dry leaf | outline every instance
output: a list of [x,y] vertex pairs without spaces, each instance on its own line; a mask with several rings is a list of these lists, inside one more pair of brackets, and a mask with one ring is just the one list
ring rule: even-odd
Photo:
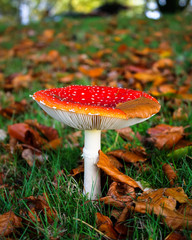
[[184,128],[180,126],[181,127],[177,127],[164,124],[160,124],[153,128],[149,128],[147,132],[150,136],[150,137],[148,140],[153,142],[155,146],[159,149],[165,148],[168,149],[172,148],[183,136],[184,130]]
[[173,232],[169,234],[165,239],[166,240],[187,240],[185,236],[183,236],[181,232]]
[[80,164],[77,168],[71,170],[70,172],[70,176],[74,176],[73,177],[80,173],[84,172],[84,164]]
[[140,188],[136,181],[131,178],[128,176],[122,173],[116,168],[115,168],[109,160],[107,156],[101,151],[99,151],[99,160],[97,164],[98,167],[102,169],[105,173],[114,179],[115,181],[124,183],[129,185],[133,187],[138,187]]
[[115,157],[111,155],[107,155],[109,160],[113,166],[119,170],[120,169],[123,167],[123,164],[118,161]]
[[49,156],[43,155],[40,153],[36,153],[38,152],[34,153],[31,149],[26,149],[24,150],[23,150],[22,154],[22,158],[25,159],[28,164],[28,165],[32,167],[34,163],[35,162],[37,161],[40,165],[44,163],[46,159],[47,161],[48,157]]
[[158,102],[152,100],[145,97],[141,97],[139,98],[118,104],[117,103],[116,108],[122,110],[126,115],[126,117],[127,119],[132,118],[146,118],[150,117],[160,111],[161,106],[160,105]]
[[192,216],[189,216],[181,214],[177,211],[170,210],[169,208],[163,207],[158,204],[152,203],[149,204],[145,202],[135,202],[135,206],[134,210],[135,212],[152,214],[153,213],[158,216],[162,216],[163,217],[163,221],[167,224],[167,226],[173,229],[173,230],[186,229],[186,228],[191,230],[192,228]]
[[114,230],[112,221],[111,221],[109,217],[105,216],[98,212],[96,214],[96,222],[98,230],[104,233],[105,235],[114,240],[118,239],[118,235],[116,231]]
[[18,228],[22,227],[22,218],[21,218],[14,214],[14,212],[10,211],[6,213],[0,215],[0,236],[3,236],[4,237],[14,232],[15,232],[16,228]]
[[80,66],[79,69],[79,71],[92,78],[96,78],[101,76],[103,73],[104,69],[102,68],[94,68],[90,69],[84,66]]
[[[26,202],[27,200],[27,205],[29,208],[28,213],[32,218],[32,220],[36,222],[36,218],[33,217],[36,216],[37,216],[37,218],[42,211],[45,215],[46,214],[47,219],[50,224],[54,222],[54,220],[57,216],[57,211],[52,208],[50,208],[50,207],[47,201],[48,201],[48,198],[46,194],[44,194],[44,195],[36,197],[32,196],[25,198]],[[30,211],[33,213],[35,214],[31,215]]]
[[46,126],[38,123],[37,120],[25,120],[25,124],[26,123],[40,131],[49,141],[51,141],[59,138],[59,135],[57,130],[51,127]]
[[124,150],[115,150],[110,152],[109,152],[106,154],[111,155],[124,160],[124,161],[129,163],[144,162],[148,159],[145,157],[140,153],[135,154],[135,153],[130,151]]
[[177,175],[175,170],[174,167],[169,164],[165,164],[167,163],[163,164],[162,168],[167,177],[170,182],[171,187],[172,186],[174,185],[174,181],[177,179]]
[[10,136],[24,143],[32,146],[36,148],[40,148],[48,141],[41,137],[39,133],[31,128],[28,124],[24,123],[16,123],[18,124],[9,125],[8,128],[8,132]]
[[9,105],[8,107],[0,109],[0,115],[1,115],[6,118],[10,119],[14,116],[12,115],[17,115],[25,113],[26,109],[27,109],[27,105],[26,100],[22,100],[21,102],[15,102]]
[[126,221],[129,216],[130,211],[130,207],[128,206],[126,206],[123,210],[116,222],[114,228],[121,236],[122,239],[122,234],[126,239],[128,228],[128,226],[126,226]]
[[124,128],[116,130],[117,133],[123,138],[127,140],[132,141],[133,139],[133,137],[135,134],[131,128],[129,127],[125,127],[127,128]]
[[132,202],[136,197],[135,191],[134,188],[129,186],[129,185],[122,183],[113,182],[110,186],[109,190],[108,191],[107,196],[110,196],[117,201],[121,201],[125,203],[130,202]]

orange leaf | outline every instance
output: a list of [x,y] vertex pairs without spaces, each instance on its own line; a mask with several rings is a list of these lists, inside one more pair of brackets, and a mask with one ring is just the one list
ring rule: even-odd
[[96,214],[96,222],[98,230],[102,232],[110,238],[114,240],[117,239],[118,239],[118,235],[116,231],[114,230],[112,221],[111,221],[109,217],[105,216],[98,212]]
[[101,76],[103,73],[104,69],[102,68],[96,68],[90,69],[83,67],[85,66],[80,66],[79,69],[79,71],[92,78],[96,78]]
[[136,181],[131,178],[128,176],[120,172],[117,168],[113,166],[106,155],[101,151],[99,151],[99,160],[97,164],[98,167],[102,169],[105,173],[114,179],[115,181],[125,183],[133,187],[138,187],[140,188]]

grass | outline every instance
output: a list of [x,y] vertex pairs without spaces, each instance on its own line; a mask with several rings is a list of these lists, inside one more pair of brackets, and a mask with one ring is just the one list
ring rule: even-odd
[[[37,80],[26,89],[21,89],[17,92],[13,89],[11,93],[1,90],[1,104],[3,108],[8,105],[7,98],[10,94],[14,96],[16,101],[26,100],[30,104],[25,114],[14,116],[9,120],[0,115],[0,128],[6,131],[8,126],[12,124],[22,122],[27,119],[35,119],[42,124],[55,127],[63,139],[63,146],[55,150],[44,151],[44,155],[49,157],[40,167],[36,162],[31,168],[18,153],[9,156],[7,152],[0,144],[1,160],[1,166],[0,171],[6,174],[5,182],[9,187],[0,188],[0,212],[4,213],[11,210],[20,215],[20,209],[27,209],[26,197],[41,195],[45,192],[49,197],[49,205],[58,212],[58,216],[51,225],[46,217],[42,217],[42,225],[38,221],[28,223],[24,224],[23,232],[17,232],[13,234],[12,239],[102,239],[102,235],[96,230],[95,215],[97,211],[110,217],[111,209],[100,203],[88,201],[82,193],[82,176],[77,178],[69,177],[70,170],[76,167],[81,159],[81,149],[83,145],[83,136],[79,141],[81,147],[70,147],[65,136],[74,130],[50,118],[30,99],[29,95],[44,87]],[[77,58],[81,54],[85,54],[91,58],[99,49],[111,48],[115,56],[104,55],[105,62],[111,63],[110,69],[120,67],[122,58],[129,58],[129,52],[122,56],[117,53],[119,45],[125,43],[130,47],[141,49],[148,47],[155,48],[164,41],[170,43],[173,50],[172,58],[179,63],[174,65],[174,73],[181,86],[191,68],[192,55],[186,47],[187,43],[183,38],[189,31],[188,27],[191,20],[191,16],[182,15],[182,22],[179,16],[167,16],[158,21],[153,21],[148,19],[128,18],[121,16],[116,19],[108,18],[104,20],[99,18],[82,19],[76,20],[69,19],[56,23],[33,24],[27,27],[16,26],[8,34],[5,27],[1,26],[1,37],[7,36],[7,40],[0,42],[0,49],[10,49],[23,38],[27,37],[27,31],[32,29],[35,34],[30,39],[37,41],[39,35],[46,29],[54,29],[55,35],[64,32],[67,41],[73,41],[79,47],[72,48],[55,40],[46,47],[39,50],[38,54],[54,49],[69,60]],[[166,163],[172,162],[178,173],[176,184],[183,187],[186,194],[191,197],[192,174],[191,159],[185,156],[176,160],[167,157],[168,152],[158,150],[152,145],[147,145],[147,152],[151,160],[151,168],[146,172],[138,173],[134,167],[126,168],[126,173],[135,180],[140,181],[145,185],[155,188],[169,187],[169,182],[162,170],[161,162]],[[170,233],[169,229],[161,224],[160,218],[153,215],[142,215],[137,213],[125,223],[134,228],[132,239],[163,239]],[[138,132],[143,136],[147,136],[147,129],[160,123],[164,123],[176,126],[185,126],[192,123],[192,113],[191,102],[187,105],[183,103],[188,114],[188,119],[182,120],[173,120],[171,112],[164,97],[158,98],[163,108],[158,115],[143,123],[132,127],[134,133]],[[40,64],[36,66],[23,57],[14,56],[7,59],[1,58],[1,70],[6,77],[16,73],[26,74],[31,69],[35,72],[46,71],[54,76],[54,71],[51,64]],[[104,152],[122,148],[127,142],[120,137],[115,131],[110,130],[103,134],[102,141],[102,148]],[[66,66],[68,72],[76,71],[78,67],[77,62],[67,61]],[[74,79],[74,84],[91,84],[90,77],[83,77],[79,79]],[[121,34],[118,40],[114,30],[127,29],[128,33]],[[56,87],[62,85],[54,79],[49,82]],[[148,61],[148,65],[158,58],[153,54]],[[142,144],[135,138],[131,146]],[[154,34],[162,31],[163,36],[159,38]],[[56,174],[63,168],[65,172],[61,176]],[[54,178],[57,175],[58,187],[55,187]],[[184,233],[187,238],[190,232],[186,230]],[[191,126],[185,132],[191,133]],[[190,133],[186,139],[192,140]],[[9,160],[5,161],[3,156],[7,156]],[[9,137],[3,142],[8,143]]]

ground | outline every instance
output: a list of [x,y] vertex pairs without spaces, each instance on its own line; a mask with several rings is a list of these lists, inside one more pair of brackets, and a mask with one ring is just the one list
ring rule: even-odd
[[[121,15],[116,17],[75,19],[66,18],[58,22],[35,23],[28,26],[0,26],[0,146],[0,201],[0,235],[14,239],[103,239],[164,239],[171,233],[177,234],[184,239],[190,239],[191,229],[191,177],[192,113],[191,109],[192,91],[191,85],[192,73],[191,65],[192,61],[191,22],[191,16],[184,13],[179,15],[166,16],[156,21],[140,17],[128,18]],[[30,96],[38,90],[47,88],[68,86],[72,84],[91,85],[102,85],[129,88],[147,92],[156,98],[161,104],[160,112],[148,120],[121,132],[113,130],[102,132],[102,151],[109,156],[115,156],[117,162],[122,165],[116,166],[119,170],[141,184],[143,189],[147,187],[151,189],[163,189],[163,193],[158,191],[159,200],[168,201],[165,207],[169,213],[163,213],[157,209],[162,208],[162,202],[154,206],[154,211],[140,210],[141,197],[147,205],[149,200],[141,189],[132,189],[134,195],[128,202],[121,200],[132,193],[122,184],[117,190],[121,205],[117,207],[106,204],[100,199],[96,201],[89,201],[82,192],[83,184],[82,166],[77,175],[71,170],[79,166],[82,162],[81,155],[83,144],[83,132],[63,125],[45,114],[33,100]],[[103,185],[102,192],[103,198],[107,194],[113,179],[117,177],[110,168],[111,174],[106,174],[102,170],[102,177]],[[124,208],[127,212],[123,219],[124,229],[119,230],[116,224]],[[178,195],[169,194],[165,196],[165,189],[177,189]],[[188,224],[184,223],[184,211],[183,204],[188,207],[187,220]],[[170,217],[174,217],[175,223],[170,221]],[[100,220],[103,215],[108,218]],[[118,156],[115,150],[119,150]],[[117,194],[113,199],[117,200]]]

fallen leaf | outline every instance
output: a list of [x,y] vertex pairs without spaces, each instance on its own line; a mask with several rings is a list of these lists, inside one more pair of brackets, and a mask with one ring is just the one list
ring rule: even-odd
[[[35,216],[37,216],[39,219],[39,213],[40,215],[42,211],[45,216],[46,214],[47,219],[50,224],[54,222],[54,220],[57,216],[57,214],[56,210],[55,210],[49,206],[48,201],[48,196],[45,194],[41,195],[40,195],[37,197],[32,196],[25,198],[27,206],[29,207],[28,213],[32,220],[36,222],[36,220]],[[31,216],[31,212],[33,213]]]
[[106,154],[111,155],[124,160],[124,161],[129,163],[144,162],[148,159],[141,154],[142,153],[137,153],[137,154],[133,152],[125,150],[115,150],[110,152],[109,152]]
[[164,58],[162,59],[161,59],[157,61],[153,64],[152,68],[156,70],[160,69],[169,68],[173,68],[174,64],[173,60],[172,60],[168,58]]
[[169,234],[165,239],[166,240],[186,240],[188,239],[184,236],[183,236],[181,232],[173,232]]
[[[116,222],[114,228],[120,235],[122,239],[122,236],[124,236],[124,240],[126,238],[128,231],[128,226],[126,226],[126,220],[129,218],[130,208],[129,206],[126,206],[123,210]],[[129,230],[130,232],[130,229]]]
[[131,178],[128,176],[122,173],[116,168],[112,165],[107,156],[101,151],[99,151],[99,162],[98,160],[97,166],[103,170],[106,174],[112,177],[115,181],[125,183],[133,187],[138,187],[140,188],[136,181]]
[[49,141],[49,142],[44,144],[42,148],[42,149],[46,149],[46,150],[50,149],[55,150],[53,149],[57,149],[57,148],[62,146],[62,138],[58,138],[56,139],[55,139],[51,141]]
[[16,228],[21,228],[22,226],[22,218],[21,218],[14,214],[14,212],[10,211],[6,213],[0,215],[0,236],[2,236],[4,237],[9,235],[10,234],[15,232]]
[[8,132],[10,136],[22,142],[37,148],[41,148],[46,142],[47,144],[47,140],[46,140],[40,136],[40,135],[37,131],[32,129],[28,124],[24,123],[16,123],[18,124],[9,125],[8,128]]
[[157,97],[158,96],[162,96],[166,95],[175,94],[177,93],[177,91],[174,84],[162,84],[157,86],[153,86],[149,89],[149,93],[152,95]]
[[51,141],[59,138],[59,135],[57,130],[51,127],[46,126],[38,123],[37,120],[25,120],[25,124],[26,123],[40,131],[49,141]]
[[166,208],[154,203],[149,204],[145,202],[135,202],[134,212],[135,210],[135,212],[152,214],[153,213],[158,216],[162,216],[164,218],[162,219],[167,225],[167,226],[174,230],[185,229],[187,229],[191,230],[192,228],[192,216],[183,215],[177,211],[170,210],[169,208]]
[[70,172],[70,176],[74,176],[72,177],[76,176],[76,175],[81,173],[84,172],[84,164],[80,164],[77,168],[71,170]]
[[46,159],[47,161],[48,157],[47,155],[43,155],[40,153],[36,153],[38,152],[34,153],[31,149],[27,149],[23,150],[22,154],[22,158],[25,159],[28,164],[28,165],[32,167],[34,163],[35,162],[37,161],[41,166],[45,161]]
[[127,140],[132,141],[135,134],[131,128],[129,127],[125,127],[127,128],[124,128],[116,130],[117,133],[123,138]]
[[114,230],[112,221],[111,221],[109,217],[105,216],[102,214],[98,212],[96,214],[96,222],[98,230],[104,233],[105,235],[114,240],[118,239],[118,235],[116,231]]
[[17,115],[25,113],[25,112],[27,108],[27,104],[26,100],[22,100],[21,102],[15,102],[11,104],[5,108],[0,109],[0,115],[1,115],[6,118],[10,119],[14,116],[12,115]]
[[165,148],[168,149],[172,148],[183,136],[184,130],[184,128],[180,126],[181,127],[177,127],[164,124],[159,124],[153,128],[149,128],[147,131],[147,132],[150,136],[151,137],[147,139],[152,142],[153,142],[155,146],[159,149]]
[[107,155],[109,160],[113,166],[117,168],[118,170],[122,168],[123,166],[123,164],[118,161],[115,157],[111,155]]
[[79,69],[79,71],[92,78],[95,78],[99,77],[103,74],[104,70],[103,68],[94,68],[90,69],[83,67],[85,66],[80,66]]
[[174,111],[173,114],[173,120],[186,120],[188,118],[188,114],[186,112],[182,111],[184,110],[180,107]]
[[162,168],[167,177],[169,181],[171,186],[175,185],[174,184],[174,182],[177,178],[177,175],[175,170],[173,166],[170,164],[165,164],[167,163],[163,164]]
[[131,187],[128,185],[124,183],[120,183],[114,182],[110,185],[110,187],[108,191],[107,196],[111,196],[113,198],[117,201],[121,201],[125,203],[130,202],[132,202],[136,197],[135,191],[133,187]]

